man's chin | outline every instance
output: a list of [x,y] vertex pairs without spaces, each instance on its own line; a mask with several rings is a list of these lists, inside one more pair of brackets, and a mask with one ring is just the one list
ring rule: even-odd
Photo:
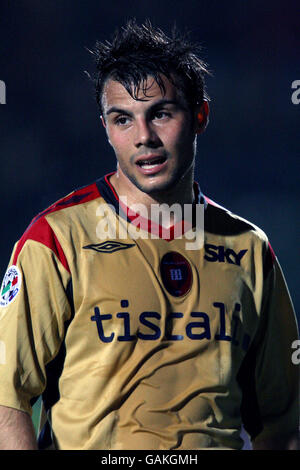
[[171,191],[176,185],[177,182],[178,184],[178,179],[174,178],[171,178],[167,180],[161,181],[157,181],[153,178],[154,181],[145,182],[145,183],[138,181],[133,182],[138,189],[139,189],[150,196],[155,197],[161,196]]

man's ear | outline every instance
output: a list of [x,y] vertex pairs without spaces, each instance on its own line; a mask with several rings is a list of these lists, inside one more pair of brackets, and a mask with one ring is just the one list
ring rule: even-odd
[[103,116],[104,115],[100,115],[100,118],[104,128],[106,128],[106,125],[105,120]]
[[100,115],[100,117],[102,124],[106,131],[107,138],[110,145],[111,145],[111,142],[110,141],[108,132],[106,123],[104,118],[103,115]]
[[208,124],[209,120],[209,105],[207,100],[203,100],[202,104],[197,105],[195,113],[196,114],[195,119],[195,130],[197,134],[200,134],[204,132]]

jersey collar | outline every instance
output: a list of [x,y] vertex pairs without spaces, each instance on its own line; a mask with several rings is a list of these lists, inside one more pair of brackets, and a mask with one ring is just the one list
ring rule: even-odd
[[183,233],[195,226],[195,210],[197,204],[204,204],[205,209],[207,205],[206,199],[200,190],[199,184],[195,181],[193,186],[194,192],[194,201],[192,210],[193,216],[193,222],[190,224],[183,220],[172,226],[167,229],[147,218],[142,217],[133,211],[123,203],[120,200],[118,195],[110,181],[110,177],[116,172],[111,172],[96,181],[97,186],[100,193],[107,203],[113,206],[117,214],[128,222],[140,227],[140,228],[168,241],[173,240],[178,232],[178,225],[180,225]]

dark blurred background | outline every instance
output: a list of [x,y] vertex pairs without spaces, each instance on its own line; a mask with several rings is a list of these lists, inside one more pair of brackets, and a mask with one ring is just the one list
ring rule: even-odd
[[277,1],[153,0],[112,0],[108,2],[93,0],[19,0],[15,2],[0,0],[0,79],[6,83],[6,104],[0,105],[1,215],[0,273],[3,277],[14,243],[23,233],[33,216],[64,195],[115,169],[115,158],[100,123],[92,86],[84,71],[94,72],[93,63],[87,48],[92,48],[97,40],[109,39],[114,29],[133,17],[140,21],[149,18],[153,24],[170,33],[174,21],[183,31],[190,31],[192,40],[202,43],[204,58],[214,75],[207,80],[211,111],[210,123],[205,134],[199,138],[198,151],[197,178],[204,193],[219,203],[260,226],[267,234],[283,268],[297,312],[300,304],[299,273],[299,183],[300,105],[292,103],[292,82],[300,79],[300,16],[299,1]]

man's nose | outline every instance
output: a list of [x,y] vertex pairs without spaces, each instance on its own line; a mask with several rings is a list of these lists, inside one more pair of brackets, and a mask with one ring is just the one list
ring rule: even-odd
[[134,143],[137,148],[141,146],[155,147],[161,145],[161,142],[153,127],[151,123],[145,119],[136,120],[135,139]]

